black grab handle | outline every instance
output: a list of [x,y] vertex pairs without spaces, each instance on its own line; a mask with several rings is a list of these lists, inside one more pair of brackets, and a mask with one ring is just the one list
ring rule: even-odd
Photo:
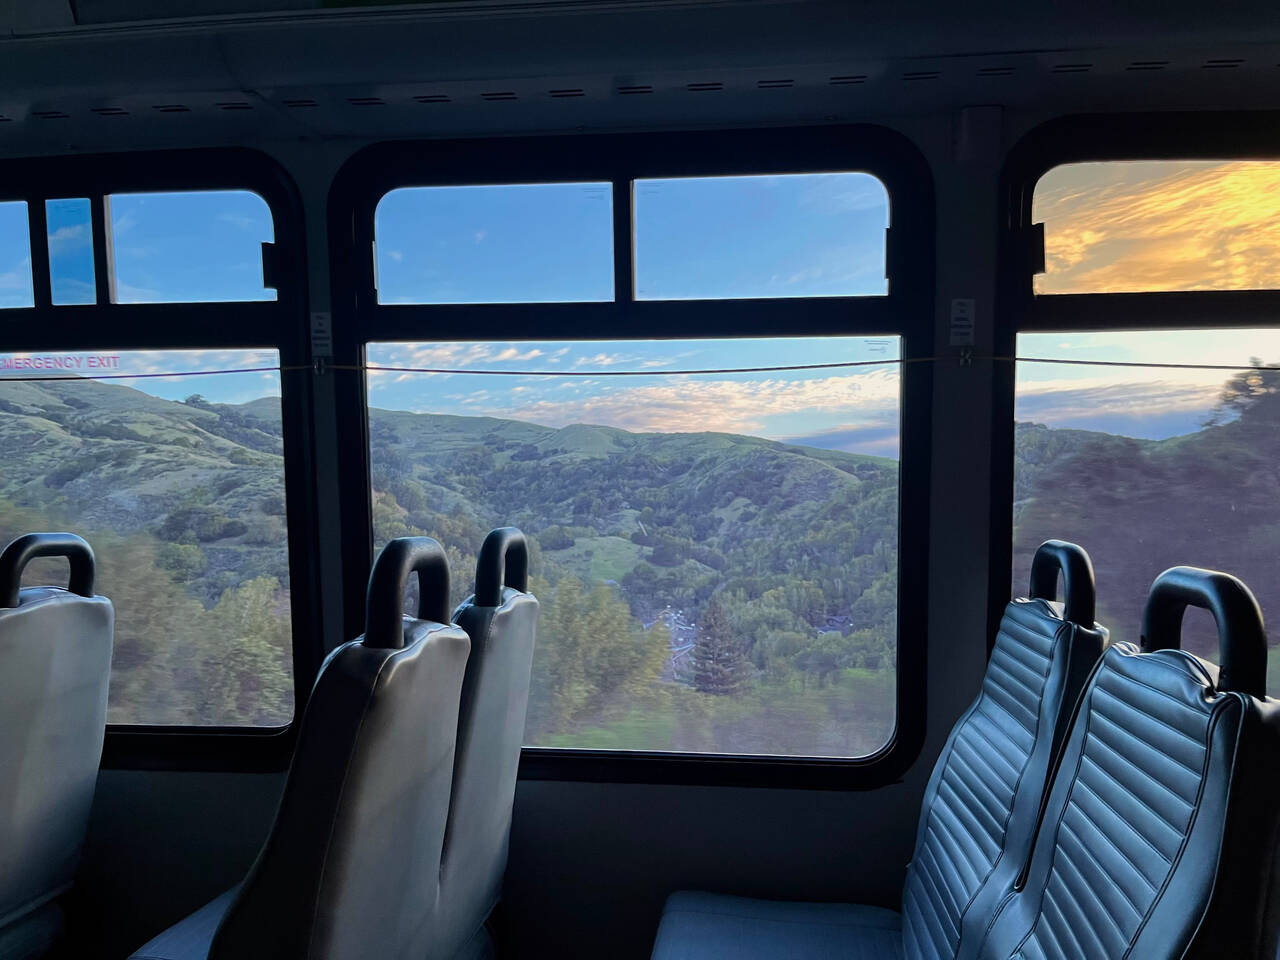
[[1091,629],[1094,625],[1096,613],[1096,591],[1094,570],[1088,553],[1078,545],[1060,540],[1047,540],[1038,548],[1032,562],[1030,580],[1030,597],[1052,601],[1056,599],[1058,575],[1062,574],[1064,598],[1064,619]]
[[1199,607],[1212,613],[1218,628],[1220,651],[1219,689],[1237,691],[1259,698],[1265,697],[1267,648],[1262,612],[1252,592],[1241,580],[1227,573],[1179,565],[1162,572],[1152,584],[1143,615],[1140,643],[1144,651],[1180,648],[1183,616],[1187,606]]
[[506,585],[520,592],[527,592],[528,582],[528,549],[526,537],[517,527],[503,527],[490,531],[480,550],[477,566],[474,603],[478,606],[496,607],[501,605],[502,589]]
[[72,533],[52,532],[48,533],[32,533],[16,538],[8,544],[0,555],[0,596],[4,607],[17,607],[19,603],[21,580],[24,569],[31,560],[43,557],[64,557],[69,561],[70,571],[68,591],[86,597],[94,596],[95,558],[91,547],[84,539]]
[[404,645],[403,616],[404,591],[410,574],[417,573],[419,589],[418,619],[449,624],[449,568],[445,551],[436,540],[426,537],[406,537],[392,540],[383,548],[374,565],[367,590],[364,644],[370,647],[398,649]]

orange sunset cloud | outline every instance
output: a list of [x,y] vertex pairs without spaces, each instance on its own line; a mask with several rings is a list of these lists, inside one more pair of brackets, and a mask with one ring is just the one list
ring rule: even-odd
[[1045,224],[1046,273],[1035,278],[1036,293],[1089,293],[1280,288],[1280,161],[1137,161],[1075,164],[1051,169],[1036,186],[1032,218]]

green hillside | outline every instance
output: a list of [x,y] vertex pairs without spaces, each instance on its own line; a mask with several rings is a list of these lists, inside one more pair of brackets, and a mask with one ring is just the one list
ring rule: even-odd
[[[1143,606],[1151,581],[1166,567],[1179,563],[1225,570],[1242,578],[1254,591],[1267,614],[1280,615],[1280,398],[1268,392],[1240,406],[1238,418],[1186,435],[1159,441],[1138,440],[1101,433],[1052,429],[1036,424],[1019,424],[1016,432],[1015,592],[1025,592],[1030,557],[1044,538],[1055,537],[1077,541],[1089,551],[1097,572],[1099,617],[1116,639],[1137,640]],[[1188,617],[1186,646],[1217,660],[1216,640],[1207,617]],[[1280,691],[1280,654],[1271,657],[1272,691]]]

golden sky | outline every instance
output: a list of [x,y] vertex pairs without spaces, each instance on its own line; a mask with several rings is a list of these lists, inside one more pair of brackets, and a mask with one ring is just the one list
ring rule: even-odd
[[1035,278],[1036,293],[1077,293],[1280,288],[1280,161],[1129,161],[1064,165],[1048,172],[1036,186],[1032,219],[1045,223],[1046,273]]

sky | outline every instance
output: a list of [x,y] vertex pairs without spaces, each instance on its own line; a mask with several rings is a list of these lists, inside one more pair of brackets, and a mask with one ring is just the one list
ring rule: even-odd
[[[370,401],[379,406],[423,412],[514,417],[554,426],[586,421],[641,431],[724,431],[886,456],[897,456],[899,389],[897,338],[780,339],[776,340],[373,344],[368,352],[371,365],[445,368],[442,374],[369,371]],[[1033,214],[1046,223],[1047,272],[1036,280],[1040,293],[1166,289],[1280,287],[1280,162],[1143,162],[1075,164],[1048,172],[1037,187]],[[639,181],[634,188],[636,296],[657,299],[882,295],[889,201],[879,180],[865,173]],[[390,192],[377,207],[375,262],[381,303],[598,301],[613,298],[612,187],[602,182],[406,189]],[[1280,363],[1280,320],[1276,331],[1167,331],[1023,335],[1018,346],[1018,419],[1155,439],[1195,431],[1211,414],[1228,371],[1079,367],[1034,362],[1029,358],[1223,364]],[[270,299],[275,293],[263,287],[259,245],[274,236],[270,213],[262,198],[242,190],[185,194],[116,195],[110,213],[115,299],[127,302]],[[214,402],[239,402],[280,392],[277,373],[174,377],[176,372],[275,365],[275,354],[249,351],[145,352],[118,355],[111,372],[169,373],[170,377],[118,381],[173,400],[198,392]],[[55,287],[60,299],[92,298],[88,203],[71,197],[47,207]],[[0,202],[0,310],[32,304],[25,204]],[[847,370],[674,375],[669,371],[890,360]],[[0,354],[0,377],[24,372],[7,367]]]

